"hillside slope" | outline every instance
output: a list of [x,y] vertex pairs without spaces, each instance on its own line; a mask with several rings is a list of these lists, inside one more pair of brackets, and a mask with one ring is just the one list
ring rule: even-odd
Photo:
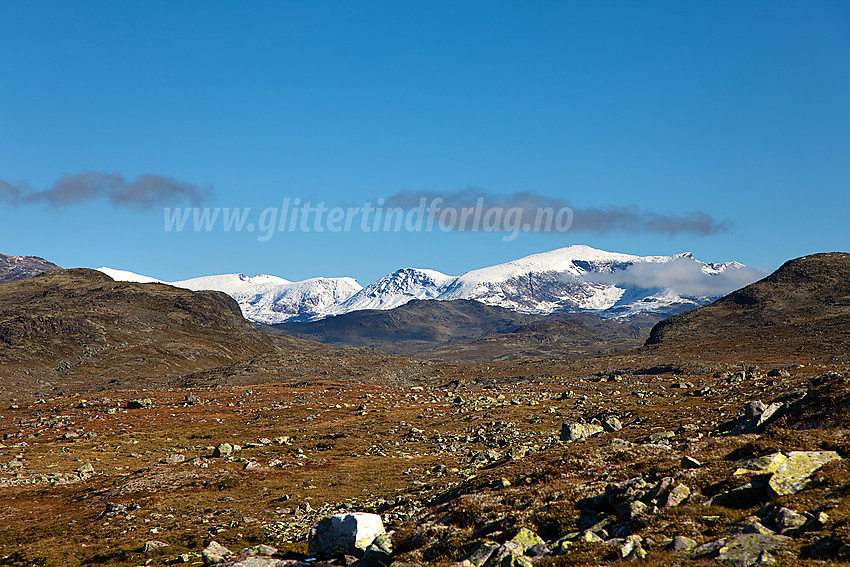
[[133,380],[136,387],[142,387],[151,377],[159,379],[234,361],[242,357],[272,351],[275,347],[274,339],[257,331],[242,316],[238,305],[231,297],[219,292],[193,292],[165,285],[116,282],[106,275],[94,270],[73,269],[52,271],[29,279],[0,284],[0,366],[3,370],[4,388],[45,391],[71,381],[110,381]]
[[59,269],[60,267],[42,258],[34,256],[13,256],[0,254],[0,283],[2,283],[29,278],[47,271]]
[[436,301],[430,300],[414,300],[390,310],[360,310],[309,323],[291,323],[275,325],[274,330],[293,336],[336,346],[371,347],[393,354],[407,354],[426,359],[455,362],[513,359],[521,357],[574,359],[638,347],[646,336],[649,327],[608,320],[589,314],[567,314],[545,315],[525,314],[471,300]]
[[707,353],[734,352],[747,356],[755,352],[814,353],[835,357],[836,361],[847,361],[850,350],[850,254],[835,252],[810,255],[788,261],[773,273],[759,281],[732,293],[711,304],[690,312],[681,313],[660,322],[653,328],[646,344],[677,348],[697,345]]

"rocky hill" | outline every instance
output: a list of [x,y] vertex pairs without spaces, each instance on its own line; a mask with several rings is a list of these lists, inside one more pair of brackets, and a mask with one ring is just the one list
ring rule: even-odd
[[356,311],[308,323],[286,323],[273,326],[275,330],[292,336],[338,346],[375,348],[390,354],[404,354],[432,360],[451,361],[481,361],[525,357],[574,359],[638,347],[646,336],[649,327],[606,319],[590,314],[569,314],[543,315],[527,314],[470,300],[435,301],[431,300],[414,300],[395,308],[387,310],[372,309]]
[[32,278],[0,284],[0,364],[3,368],[4,388],[48,391],[74,381],[133,380],[137,388],[153,377],[162,378],[233,361],[241,357],[270,351],[275,348],[271,338],[257,331],[242,316],[238,305],[231,297],[219,292],[193,292],[165,285],[116,282],[101,272],[85,269],[53,270]]
[[759,281],[734,292],[711,304],[698,309],[676,315],[660,322],[653,328],[646,344],[677,348],[696,345],[707,353],[735,352],[744,357],[756,351],[783,351],[789,354],[817,354],[833,356],[838,361],[850,361],[847,354],[850,341],[850,254],[836,252],[810,255],[788,261],[773,273]]
[[34,256],[13,256],[0,254],[0,283],[2,283],[29,278],[47,271],[59,269],[59,266],[42,258]]

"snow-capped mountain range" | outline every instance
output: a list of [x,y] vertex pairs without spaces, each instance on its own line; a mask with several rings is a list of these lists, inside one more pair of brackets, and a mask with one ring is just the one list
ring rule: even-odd
[[451,300],[469,299],[526,313],[589,312],[612,318],[628,317],[640,314],[665,316],[704,305],[763,277],[764,273],[736,262],[704,263],[685,253],[668,256],[640,256],[607,252],[581,245],[574,245],[454,276],[427,269],[406,268],[395,271],[364,288],[350,277],[329,278],[321,277],[295,282],[269,275],[245,276],[241,274],[206,276],[178,282],[166,282],[131,272],[104,267],[98,269],[118,281],[157,282],[194,290],[218,290],[232,296],[239,303],[246,318],[264,324],[314,320],[364,309],[392,309],[415,299]]

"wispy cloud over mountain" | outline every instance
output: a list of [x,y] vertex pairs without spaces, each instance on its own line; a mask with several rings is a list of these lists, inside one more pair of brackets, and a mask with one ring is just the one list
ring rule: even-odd
[[55,207],[61,207],[86,203],[103,198],[113,206],[145,210],[157,206],[186,202],[196,206],[201,205],[212,191],[208,188],[204,188],[166,176],[150,174],[142,174],[132,180],[128,180],[118,173],[110,173],[89,171],[80,173],[64,175],[55,181],[51,187],[41,190],[34,189],[28,183],[13,183],[0,179],[0,202],[17,206],[42,203]]
[[725,269],[721,271],[704,271],[701,264],[688,257],[673,258],[665,263],[635,263],[609,273],[594,273],[586,275],[585,279],[592,282],[613,285],[627,286],[644,289],[674,289],[680,294],[690,296],[721,296],[750,284],[767,275],[762,270],[738,264],[732,264],[733,269]]

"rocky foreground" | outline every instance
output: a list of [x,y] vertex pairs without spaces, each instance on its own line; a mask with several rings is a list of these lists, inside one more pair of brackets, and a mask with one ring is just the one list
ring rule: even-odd
[[[170,390],[13,402],[2,414],[0,460],[0,565],[121,565],[220,564],[250,567],[323,563],[340,565],[461,564],[466,567],[592,565],[621,561],[656,564],[796,565],[850,559],[850,464],[847,432],[850,374],[805,366],[695,374],[667,373],[639,375],[608,371],[582,377],[547,377],[515,384],[432,380],[417,386],[354,385],[330,381],[212,389]],[[368,535],[342,535],[342,542],[317,545],[317,529],[356,514],[375,514]]]

